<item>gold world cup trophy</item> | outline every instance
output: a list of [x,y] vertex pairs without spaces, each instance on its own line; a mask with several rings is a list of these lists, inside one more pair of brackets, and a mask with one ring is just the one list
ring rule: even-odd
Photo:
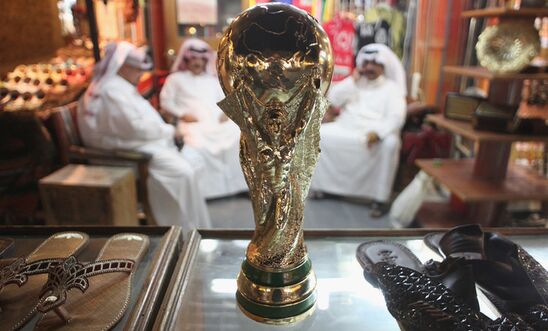
[[305,318],[314,311],[316,278],[304,244],[302,227],[305,199],[309,189],[312,174],[319,156],[319,128],[328,103],[324,96],[330,85],[333,69],[332,52],[328,37],[317,21],[305,12],[290,5],[273,3],[256,6],[242,13],[230,24],[219,45],[217,65],[221,85],[227,97],[217,105],[241,128],[240,161],[250,191],[256,227],[238,278],[237,302],[244,313],[256,321],[275,324],[285,324]]

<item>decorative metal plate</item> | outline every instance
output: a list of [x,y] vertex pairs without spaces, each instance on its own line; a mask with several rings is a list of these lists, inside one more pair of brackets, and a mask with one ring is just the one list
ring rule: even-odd
[[490,71],[498,73],[507,73],[518,72],[525,68],[539,52],[540,45],[538,32],[534,29],[533,25],[525,24],[522,22],[505,22],[500,24],[488,27],[480,34],[476,46],[477,56],[481,66],[485,67]]

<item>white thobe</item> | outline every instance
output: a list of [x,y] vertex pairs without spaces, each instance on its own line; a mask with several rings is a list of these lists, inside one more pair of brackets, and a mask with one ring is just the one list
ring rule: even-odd
[[199,185],[206,198],[215,198],[230,195],[248,190],[239,161],[239,143],[240,131],[236,124],[230,120],[222,122],[220,120],[223,113],[216,103],[225,97],[216,77],[207,74],[195,75],[188,71],[179,71],[169,75],[160,94],[162,108],[176,116],[193,115],[198,121],[191,123],[180,121],[177,129],[182,133],[184,141],[183,155],[192,154],[199,154],[204,168],[204,176],[199,177]]
[[79,107],[78,122],[81,135],[85,145],[98,148],[109,149],[123,149],[136,150],[153,154],[149,169],[149,177],[147,183],[149,200],[155,219],[159,225],[178,225],[182,226],[185,237],[193,228],[206,228],[211,226],[204,198],[199,189],[196,178],[199,174],[199,169],[193,168],[178,151],[173,142],[175,127],[165,123],[158,113],[147,100],[142,97],[134,86],[120,76],[116,75],[104,82],[94,98],[90,99],[89,104],[84,107]]
[[[399,159],[400,141],[399,132],[405,121],[405,99],[398,86],[393,82],[381,76],[376,81],[368,81],[363,78],[356,83],[353,78],[349,77],[331,88],[328,98],[333,106],[341,108],[342,112],[335,122],[322,124],[321,129],[321,153],[310,189],[339,195],[367,198],[380,202],[385,202],[389,200],[392,187]],[[366,138],[368,132],[376,132],[380,138],[379,142],[368,148]]]

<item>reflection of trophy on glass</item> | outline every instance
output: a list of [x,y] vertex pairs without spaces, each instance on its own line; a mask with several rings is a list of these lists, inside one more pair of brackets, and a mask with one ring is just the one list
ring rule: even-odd
[[279,4],[265,4],[251,8],[237,17],[226,31],[220,43],[217,64],[221,85],[227,97],[218,105],[241,128],[240,155],[241,164],[249,188],[253,206],[256,228],[238,279],[237,300],[244,313],[256,320],[271,323],[288,323],[313,312],[316,279],[304,245],[302,227],[304,203],[319,154],[319,127],[327,105],[324,95],[330,84],[333,68],[331,48],[327,36],[316,20],[303,11],[289,5]]

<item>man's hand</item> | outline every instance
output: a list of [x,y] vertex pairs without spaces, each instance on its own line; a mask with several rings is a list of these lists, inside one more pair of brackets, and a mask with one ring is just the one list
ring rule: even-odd
[[339,114],[340,110],[341,109],[336,108],[331,105],[330,105],[327,110],[325,114],[323,120],[322,118],[322,123],[326,123],[333,122]]
[[182,121],[190,123],[191,122],[196,122],[198,121],[196,117],[192,115],[188,114],[181,116],[180,119]]
[[221,114],[219,118],[219,122],[222,123],[226,122],[229,118],[225,115],[227,114],[222,113],[224,114]]
[[178,150],[181,151],[184,144],[183,134],[176,128],[174,136],[174,142],[177,147]]
[[183,135],[181,131],[177,128],[176,129],[174,135],[174,139],[177,140],[181,140],[182,142],[183,138]]
[[367,144],[368,148],[370,148],[381,140],[377,133],[372,131],[373,132],[370,132],[366,135],[367,139]]

